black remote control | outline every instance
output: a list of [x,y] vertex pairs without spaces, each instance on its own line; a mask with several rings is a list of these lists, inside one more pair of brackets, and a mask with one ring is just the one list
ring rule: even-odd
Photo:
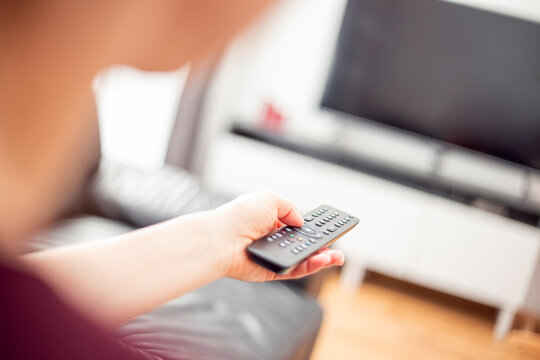
[[247,247],[248,254],[255,263],[276,273],[285,274],[295,266],[320,249],[331,244],[353,228],[360,222],[357,218],[337,209],[327,205],[322,205],[304,216],[304,226],[298,227],[284,226],[256,241]]

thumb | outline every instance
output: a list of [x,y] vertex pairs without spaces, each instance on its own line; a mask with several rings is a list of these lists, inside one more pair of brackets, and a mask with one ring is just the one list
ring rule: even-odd
[[278,212],[277,216],[279,220],[285,224],[293,226],[303,226],[304,222],[303,218],[289,201],[283,199],[277,195],[273,195],[273,200]]

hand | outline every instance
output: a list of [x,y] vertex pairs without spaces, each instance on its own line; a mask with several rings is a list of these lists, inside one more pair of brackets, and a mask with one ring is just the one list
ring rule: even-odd
[[269,192],[261,192],[241,196],[216,210],[216,218],[224,244],[227,253],[226,276],[247,281],[262,281],[297,278],[312,274],[323,268],[342,265],[345,257],[341,251],[324,248],[295,267],[289,274],[283,275],[276,274],[256,264],[249,259],[246,252],[246,247],[256,240],[285,224],[292,226],[301,226],[304,222],[291,203]]

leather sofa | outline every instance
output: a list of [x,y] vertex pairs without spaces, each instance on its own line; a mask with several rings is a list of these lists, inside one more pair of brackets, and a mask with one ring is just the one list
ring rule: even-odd
[[[290,282],[249,283],[231,279],[222,279],[163,305],[151,312],[138,317],[120,327],[115,334],[119,340],[145,354],[151,359],[308,359],[319,329],[322,317],[322,312],[314,297],[306,293],[304,282]],[[147,172],[113,162],[101,160],[101,164],[89,181],[81,197],[82,201],[70,211],[69,215],[34,237],[30,243],[32,252],[82,241],[91,241],[111,236],[187,213],[213,208],[225,202],[226,198],[210,191],[193,176],[179,168],[167,166],[157,171]]]

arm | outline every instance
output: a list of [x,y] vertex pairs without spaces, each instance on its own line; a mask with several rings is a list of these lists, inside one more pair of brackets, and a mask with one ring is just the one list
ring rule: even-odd
[[239,198],[215,210],[181,217],[107,240],[82,244],[26,255],[23,259],[67,301],[82,312],[106,327],[114,327],[165,302],[225,276],[251,281],[262,281],[300,277],[314,272],[324,267],[343,264],[343,254],[335,250],[325,250],[302,263],[289,276],[277,275],[252,263],[245,254],[245,247],[283,223],[295,226],[301,225],[303,221],[291,204],[271,194],[259,193]]

